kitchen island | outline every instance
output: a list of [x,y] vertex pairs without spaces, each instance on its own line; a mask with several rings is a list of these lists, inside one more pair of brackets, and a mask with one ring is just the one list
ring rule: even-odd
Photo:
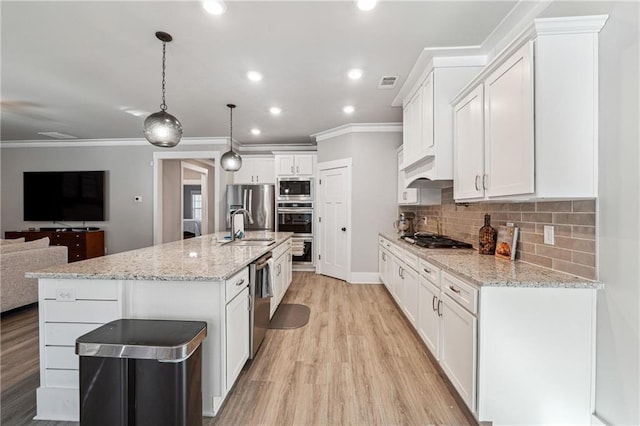
[[278,252],[282,259],[290,251],[291,233],[248,232],[245,239],[274,239],[272,245],[225,243],[222,233],[214,234],[102,257],[27,273],[28,278],[39,278],[40,382],[40,386],[37,390],[37,419],[79,421],[78,357],[75,353],[75,339],[80,336],[108,322],[121,318],[194,320],[207,321],[207,336],[203,343],[202,380],[203,416],[215,416],[249,355],[249,280],[248,265],[269,251]]
[[427,249],[408,244],[394,233],[386,232],[379,235],[380,277],[391,295],[424,342],[433,357],[469,409],[479,422],[490,422],[495,425],[530,424],[590,424],[593,407],[595,348],[596,293],[604,284],[518,261],[511,261],[481,254],[471,249]]

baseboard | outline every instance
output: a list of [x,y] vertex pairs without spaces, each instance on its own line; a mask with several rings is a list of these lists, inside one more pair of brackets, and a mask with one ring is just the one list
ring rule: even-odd
[[594,426],[609,426],[595,413],[592,414],[591,425]]
[[351,284],[380,284],[381,282],[378,272],[352,272],[349,279],[347,281]]

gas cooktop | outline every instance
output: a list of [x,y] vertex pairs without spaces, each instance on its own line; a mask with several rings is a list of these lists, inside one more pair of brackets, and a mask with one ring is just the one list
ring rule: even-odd
[[403,236],[402,238],[409,243],[417,245],[421,247],[434,249],[439,248],[472,248],[471,244],[452,239],[444,235],[424,233],[417,233],[412,236]]

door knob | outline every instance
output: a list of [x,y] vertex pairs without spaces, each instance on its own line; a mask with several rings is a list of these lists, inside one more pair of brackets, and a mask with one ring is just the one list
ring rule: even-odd
[[342,227],[341,230],[344,232],[346,232],[346,227]]

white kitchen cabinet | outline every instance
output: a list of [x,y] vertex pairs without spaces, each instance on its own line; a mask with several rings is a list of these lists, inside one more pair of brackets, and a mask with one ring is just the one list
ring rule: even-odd
[[276,179],[275,168],[275,159],[271,156],[242,156],[242,167],[238,171],[233,173],[233,182],[236,184],[275,184]]
[[482,56],[448,58],[438,57],[434,58],[403,101],[403,146],[405,154],[401,168],[404,174],[404,179],[410,184],[418,179],[439,180],[451,180],[453,176],[452,108],[450,104],[451,98],[480,71],[487,59]]
[[406,317],[415,328],[417,323],[419,305],[418,300],[419,287],[418,276],[418,272],[405,264],[400,267],[400,275],[402,282],[402,293],[401,295],[402,301],[401,305]]
[[418,320],[416,328],[421,338],[437,361],[440,357],[439,345],[440,333],[440,323],[438,311],[438,305],[440,293],[440,289],[424,278],[420,276],[419,281],[418,305],[419,307]]
[[226,374],[226,391],[230,390],[249,357],[250,349],[250,343],[249,310],[250,304],[249,297],[249,289],[247,284],[244,289],[233,298],[230,302],[226,304]]
[[274,261],[273,266],[273,276],[274,280],[273,285],[273,297],[271,298],[270,311],[270,316],[272,317],[282,300],[290,284],[292,277],[292,264],[291,241],[290,239],[289,241],[277,248],[273,253],[273,257]]
[[454,165],[456,165],[454,175],[454,200],[467,200],[485,197],[482,183],[482,179],[484,175],[484,108],[483,85],[479,85],[454,107],[454,119],[455,125],[454,129],[455,151]]
[[277,154],[275,157],[275,168],[277,176],[313,176],[315,171],[316,155],[312,154]]
[[[454,117],[454,200],[459,201],[559,199],[597,197],[597,167],[598,133],[597,126],[591,124],[598,122],[598,33],[606,21],[606,15],[545,19],[537,19],[531,27],[509,45],[453,99]],[[483,108],[482,126],[479,125],[479,103]],[[482,165],[476,164],[479,157]]]

